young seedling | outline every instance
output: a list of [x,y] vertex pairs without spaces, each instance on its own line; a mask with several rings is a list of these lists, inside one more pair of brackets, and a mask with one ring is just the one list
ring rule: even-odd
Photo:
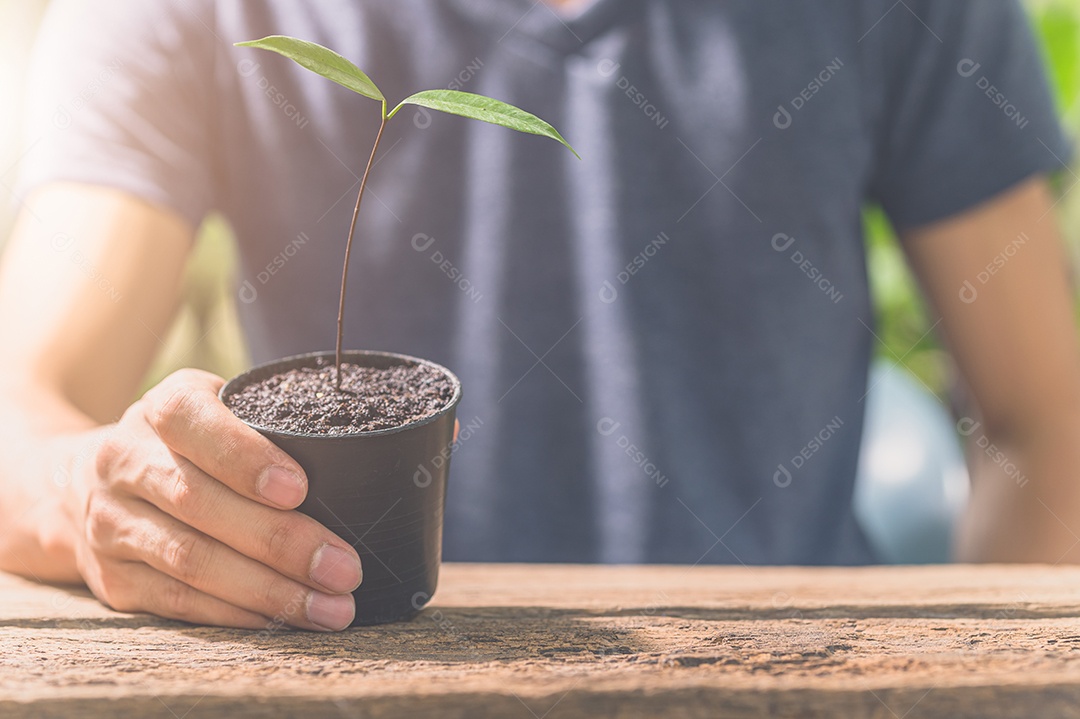
[[486,96],[459,91],[434,89],[418,92],[404,99],[388,113],[386,97],[368,76],[354,64],[336,52],[312,42],[286,36],[275,35],[256,40],[239,43],[235,45],[272,51],[291,59],[303,67],[356,93],[381,102],[381,121],[361,182],[347,238],[338,312],[335,363],[336,377],[335,388],[341,390],[342,343],[345,301],[349,262],[353,238],[363,195],[386,124],[406,105],[414,105],[486,122],[522,132],[547,137],[558,141],[580,159],[577,153],[549,123],[517,107]]

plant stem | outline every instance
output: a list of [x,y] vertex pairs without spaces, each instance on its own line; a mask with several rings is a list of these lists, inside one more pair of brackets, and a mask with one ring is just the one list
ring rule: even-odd
[[347,280],[352,243],[362,199],[373,163],[387,120],[384,103],[382,119],[360,186],[353,214],[347,239],[341,286],[337,325],[336,352],[335,360],[336,374],[336,390],[340,391],[341,387],[343,326]]

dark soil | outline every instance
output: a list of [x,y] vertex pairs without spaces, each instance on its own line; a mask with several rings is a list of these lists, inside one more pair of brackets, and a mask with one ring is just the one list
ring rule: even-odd
[[225,403],[240,419],[268,429],[309,434],[343,435],[398,427],[431,416],[446,406],[452,398],[455,386],[444,373],[429,366],[408,364],[379,369],[347,363],[343,364],[341,391],[335,389],[335,372],[332,361],[320,360],[320,366],[291,369],[246,386],[224,398]]

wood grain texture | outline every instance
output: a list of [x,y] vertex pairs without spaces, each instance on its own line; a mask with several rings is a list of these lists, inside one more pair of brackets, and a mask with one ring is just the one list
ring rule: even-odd
[[579,566],[445,565],[438,594],[421,616],[410,623],[353,629],[333,636],[282,630],[259,632],[215,629],[108,611],[83,591],[43,586],[0,574],[0,717],[153,717],[195,719],[215,717],[386,717],[399,716],[564,718],[607,716],[630,717],[906,717],[1080,717],[1080,569],[1009,566],[898,568],[595,567]]

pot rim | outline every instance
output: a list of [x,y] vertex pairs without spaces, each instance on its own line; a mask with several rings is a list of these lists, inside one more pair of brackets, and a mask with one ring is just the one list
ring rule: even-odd
[[[295,438],[327,441],[387,436],[434,422],[455,409],[462,396],[461,382],[455,374],[445,367],[432,361],[406,354],[374,350],[343,350],[342,357],[347,360],[351,357],[377,357],[395,359],[415,364],[428,366],[445,374],[453,385],[453,394],[450,400],[439,410],[430,416],[395,427],[375,430],[337,434],[326,434],[306,432],[298,432],[276,429],[241,419],[244,423],[262,433]],[[227,391],[242,384],[241,380],[257,372],[279,365],[304,366],[302,362],[322,357],[335,358],[336,352],[332,350],[326,350],[297,354],[257,364],[227,380],[218,391],[218,399],[225,404],[225,396],[234,392]]]

